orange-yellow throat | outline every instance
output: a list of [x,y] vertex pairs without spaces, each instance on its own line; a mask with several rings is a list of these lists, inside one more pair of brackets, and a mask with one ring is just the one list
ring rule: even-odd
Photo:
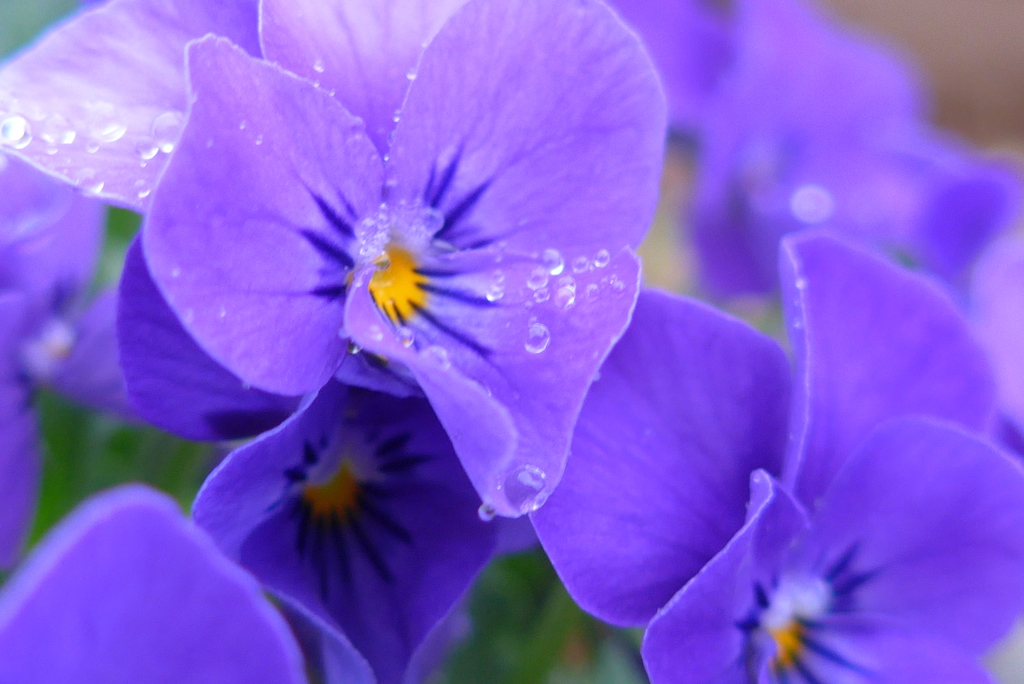
[[773,662],[777,670],[792,666],[799,658],[803,645],[802,641],[804,628],[802,624],[794,620],[779,629],[773,629],[768,632],[776,643],[776,654]]
[[344,520],[355,510],[358,504],[359,490],[359,483],[354,472],[346,460],[328,482],[320,484],[310,484],[306,486],[303,495],[304,501],[309,505],[311,513],[314,518],[329,518],[333,515],[337,515],[339,519]]
[[409,250],[391,244],[375,262],[377,268],[370,280],[369,287],[370,293],[379,309],[395,324],[402,325],[426,304],[427,293],[422,286],[427,282],[427,278],[417,271],[415,259]]

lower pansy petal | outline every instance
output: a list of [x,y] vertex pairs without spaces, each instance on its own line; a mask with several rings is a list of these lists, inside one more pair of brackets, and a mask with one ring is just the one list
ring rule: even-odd
[[233,453],[210,478],[197,499],[193,513],[200,526],[208,530],[227,553],[253,572],[267,587],[300,606],[358,649],[381,683],[401,682],[409,663],[431,629],[446,615],[493,552],[494,530],[478,518],[479,500],[461,469],[447,438],[425,400],[401,399],[331,384],[303,411],[272,432]]
[[654,291],[642,291],[630,327],[600,369],[600,377],[589,390],[575,433],[565,475],[546,506],[531,515],[542,543],[570,592],[585,609],[603,619],[620,624],[643,625],[726,544],[743,523],[751,472],[761,467],[778,474],[785,445],[789,397],[789,365],[776,342],[704,305]]
[[532,259],[507,256],[500,262],[474,254],[456,253],[420,268],[408,291],[377,285],[378,272],[371,267],[358,272],[351,283],[346,312],[346,329],[360,347],[410,369],[447,428],[461,460],[486,505],[503,515],[518,516],[539,508],[558,483],[567,457],[570,437],[587,390],[600,365],[628,323],[638,290],[639,262],[628,248],[615,255],[604,254],[597,264],[589,261],[577,270],[562,262],[539,266]]
[[1024,589],[1018,579],[1024,572],[1024,471],[1011,457],[953,426],[908,417],[880,427],[844,466],[822,500],[807,538],[798,547],[792,562],[798,568],[826,573],[832,586],[833,605],[897,619],[916,632],[942,637],[978,655],[1008,629],[1024,607]]
[[304,680],[301,655],[289,628],[250,577],[220,555],[208,539],[188,523],[171,498],[142,487],[130,486],[104,494],[85,504],[49,535],[0,596],[0,680],[15,682],[97,682],[108,681],[247,684],[298,684]]
[[794,348],[798,393],[794,399],[792,443],[785,476],[803,502],[812,503],[826,488],[834,475],[872,429],[885,419],[917,414],[953,421],[969,429],[986,430],[995,419],[995,389],[988,361],[953,301],[935,284],[862,249],[821,232],[808,232],[785,239],[782,251],[782,281],[788,332]]
[[192,338],[166,303],[148,273],[140,245],[136,240],[128,250],[119,290],[117,332],[121,362],[132,408],[141,417],[166,430],[187,438],[199,440],[223,440],[254,436],[279,424],[298,407],[299,399],[269,393],[246,386],[243,381],[212,359]]
[[806,524],[806,518],[796,503],[764,472],[760,470],[751,477],[751,503],[746,524],[705,567],[678,592],[650,623],[643,642],[642,655],[652,684],[745,684],[755,680],[766,664],[752,641],[757,624],[749,616],[762,607],[763,590],[758,590],[764,570],[771,567]]
[[363,124],[326,93],[272,64],[253,59],[227,41],[209,36],[189,48],[189,73],[193,103],[182,139],[154,197],[152,210],[143,229],[143,248],[151,277],[186,329],[213,358],[248,383],[267,391],[295,395],[317,390],[335,373],[349,346],[342,324],[344,297],[353,260],[350,250],[356,220],[377,210],[381,199],[383,169],[376,150],[363,131]]

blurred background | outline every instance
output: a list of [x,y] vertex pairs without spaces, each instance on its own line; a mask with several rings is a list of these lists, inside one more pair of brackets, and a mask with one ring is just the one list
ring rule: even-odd
[[[818,0],[837,17],[901,50],[915,64],[932,94],[932,123],[960,136],[989,153],[1014,159],[1024,169],[1024,0]],[[611,629],[586,616],[571,602],[540,550],[509,556],[494,563],[481,577],[455,627],[462,640],[435,681],[446,684],[617,683],[646,682],[639,657],[640,632]],[[41,396],[42,431],[46,447],[43,492],[32,540],[36,539],[87,495],[128,479],[147,482],[170,492],[187,508],[199,485],[219,456],[215,447],[186,442],[149,428],[123,425],[88,412],[54,396]],[[694,292],[693,258],[684,233],[677,230],[677,217],[687,200],[691,161],[682,149],[671,149],[666,165],[663,198],[656,225],[643,249],[646,283],[681,292]],[[78,6],[71,0],[0,0],[0,56],[9,54],[32,39],[41,29]],[[137,228],[140,219],[127,211],[111,210],[101,282],[116,282],[124,250]],[[990,667],[1003,684],[1024,684],[1024,627],[990,657]],[[774,313],[760,302],[733,302],[733,311],[770,330]]]

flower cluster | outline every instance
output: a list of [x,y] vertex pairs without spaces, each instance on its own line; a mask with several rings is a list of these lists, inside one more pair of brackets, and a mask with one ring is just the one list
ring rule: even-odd
[[[978,661],[1024,612],[1024,249],[1012,230],[1020,189],[1010,164],[985,159],[925,123],[921,85],[896,54],[837,27],[797,0],[520,0],[110,0],[84,4],[70,18],[0,66],[0,513],[0,567],[16,569],[0,593],[0,682],[298,682],[409,684],[427,680],[466,631],[466,595],[494,558],[539,545],[577,605],[610,625],[646,629],[637,657],[653,684],[843,684],[992,681]],[[133,424],[216,445],[185,520],[166,494],[126,484],[83,503],[27,554],[42,472],[34,395],[52,391]],[[693,198],[679,222],[698,259],[702,294],[718,305],[740,293],[778,307],[778,329],[761,331],[698,300],[643,287],[638,249],[656,214],[665,152],[688,150],[696,171]],[[115,292],[95,277],[104,239],[104,202],[143,215],[130,245],[104,249],[121,277]]]

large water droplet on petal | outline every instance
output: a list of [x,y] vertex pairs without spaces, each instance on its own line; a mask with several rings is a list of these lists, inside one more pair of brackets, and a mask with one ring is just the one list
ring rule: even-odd
[[171,110],[163,113],[157,116],[154,120],[151,127],[151,133],[161,151],[168,154],[172,152],[180,135],[184,122],[184,115],[180,112]]
[[15,114],[5,117],[0,123],[0,144],[8,145],[16,149],[23,149],[32,141],[31,128],[28,122],[24,117]]
[[505,478],[502,485],[502,490],[510,506],[520,514],[525,514],[537,510],[547,498],[546,485],[546,475],[542,469],[532,465],[523,465],[512,470]]
[[549,272],[544,266],[539,266],[534,268],[527,280],[527,286],[533,290],[537,290],[546,286],[549,279]]
[[565,264],[564,259],[559,251],[555,249],[550,248],[543,251],[541,259],[543,264],[551,276],[557,276],[563,272]]

